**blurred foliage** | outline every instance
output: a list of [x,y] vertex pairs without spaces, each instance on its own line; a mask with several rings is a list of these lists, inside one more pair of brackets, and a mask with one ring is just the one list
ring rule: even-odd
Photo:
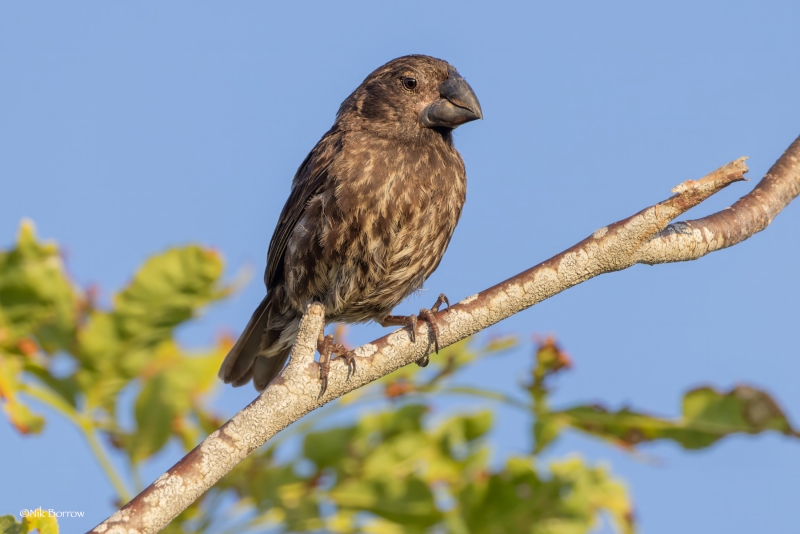
[[[667,440],[687,449],[704,449],[727,435],[772,430],[799,437],[770,395],[745,385],[722,393],[706,386],[686,393],[681,417],[674,420],[625,409],[614,411],[599,405],[581,405],[557,410],[550,407],[550,383],[555,375],[571,367],[570,359],[551,337],[536,343],[529,382],[513,392],[495,392],[458,383],[459,373],[468,366],[518,345],[515,338],[503,337],[480,344],[470,339],[443,349],[424,370],[410,365],[307,416],[258,450],[167,527],[166,532],[182,532],[493,533],[577,534],[592,531],[604,515],[618,533],[635,531],[633,505],[625,487],[606,467],[588,464],[576,456],[546,463],[539,457],[565,429],[591,434],[629,451],[644,442]],[[231,294],[231,286],[222,283],[223,262],[215,252],[198,246],[174,248],[148,259],[106,308],[98,305],[96,291],[78,288],[68,277],[56,245],[37,241],[31,223],[23,222],[15,248],[0,252],[0,403],[6,418],[23,436],[39,433],[46,421],[35,407],[44,405],[72,422],[83,434],[117,492],[115,503],[124,503],[143,487],[138,472],[143,462],[174,441],[188,451],[223,422],[207,404],[208,395],[217,387],[216,371],[233,340],[221,339],[206,351],[188,352],[175,341],[175,329],[198,315],[204,307]],[[530,417],[531,451],[503,460],[492,457],[490,435],[494,422],[493,409],[501,403],[521,410]],[[486,404],[480,411],[433,418],[430,399],[444,395],[470,396]],[[0,517],[0,533],[57,532],[55,519]],[[134,392],[133,404],[119,404],[122,391]],[[112,455],[128,467],[122,473],[113,467]]]
[[[220,340],[217,345],[199,354],[188,353],[174,342],[174,329],[197,315],[203,306],[227,296],[231,288],[220,283],[224,264],[216,252],[195,245],[172,249],[146,260],[126,287],[113,297],[110,309],[98,308],[93,290],[80,290],[69,278],[55,244],[37,241],[31,222],[22,223],[15,248],[0,252],[0,394],[3,410],[11,423],[21,434],[40,433],[45,420],[29,406],[27,399],[36,399],[72,421],[84,434],[123,501],[133,496],[123,477],[112,469],[102,437],[126,458],[134,479],[137,465],[160,450],[172,437],[180,438],[188,448],[218,424],[202,405],[203,397],[215,386],[218,363],[230,347],[230,340]],[[131,429],[120,425],[119,394],[128,387],[138,391],[134,411],[137,424]]]
[[19,522],[11,515],[0,516],[0,534],[26,534],[35,532],[41,534],[58,534],[59,530],[56,517],[48,515],[48,511],[37,510],[38,513],[25,517]]

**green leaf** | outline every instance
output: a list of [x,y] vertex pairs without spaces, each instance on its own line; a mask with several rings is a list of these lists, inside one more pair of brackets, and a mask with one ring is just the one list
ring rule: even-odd
[[40,516],[34,516],[24,517],[21,522],[17,522],[14,516],[10,515],[0,516],[0,534],[27,534],[37,532],[40,534],[58,534],[59,530],[56,518],[43,514]]
[[536,418],[533,427],[534,445],[535,443],[534,453],[540,453],[554,441],[556,440],[564,426],[565,426],[558,417],[553,417],[543,414]]
[[77,402],[77,397],[80,391],[74,375],[62,378],[56,378],[51,374],[47,368],[32,364],[32,362],[27,361],[24,368],[25,372],[35,377],[39,380],[51,391],[58,396],[60,402],[66,402],[73,410],[76,406]]
[[56,246],[51,243],[41,243],[37,241],[33,225],[30,221],[22,221],[16,247],[7,252],[0,252],[0,345],[10,350],[13,345],[24,337],[33,334],[44,350],[50,353],[68,349],[73,338],[79,301],[74,287],[66,275],[63,263]]
[[196,315],[201,307],[226,295],[230,289],[218,287],[223,265],[219,255],[212,251],[196,246],[188,246],[168,250],[147,260],[135,275],[131,283],[114,297],[114,309],[108,312],[96,311],[90,314],[88,324],[79,332],[79,356],[83,364],[100,371],[109,372],[109,366],[116,366],[131,377],[153,357],[153,347],[170,338],[175,327]]
[[589,467],[580,458],[572,458],[567,460],[553,463],[549,466],[554,479],[569,482],[570,490],[561,496],[560,508],[564,511],[562,518],[552,519],[546,522],[540,532],[585,532],[597,523],[599,512],[606,512],[611,518],[618,532],[629,533],[633,532],[633,507],[624,485],[613,478],[605,467]]
[[216,252],[195,245],[181,248],[174,248],[150,258],[139,270],[130,284],[115,297],[114,315],[122,338],[127,339],[137,337],[156,340],[166,339],[176,326],[193,317],[200,307],[225,295],[227,291],[218,287],[223,265],[221,258]]
[[424,415],[428,410],[427,406],[420,404],[409,404],[403,406],[397,410],[368,415],[359,421],[359,426],[362,433],[378,432],[383,439],[388,439],[396,435],[403,433],[416,433],[422,431],[422,419]]
[[223,265],[218,253],[193,245],[168,250],[147,260],[135,275],[131,283],[114,297],[114,308],[109,311],[96,310],[89,314],[88,322],[78,333],[75,355],[82,364],[75,378],[86,393],[89,406],[103,407],[110,413],[114,413],[116,395],[155,360],[160,346],[171,339],[175,328],[187,320],[197,315],[201,307],[228,294],[231,289],[219,286]]
[[58,534],[59,530],[56,518],[42,513],[41,515],[24,517],[22,521],[22,532],[27,533],[32,533],[35,531],[41,534]]
[[138,397],[135,406],[135,415],[137,427],[126,447],[133,461],[138,462],[149,457],[163,447],[168,441],[172,434],[172,424],[178,413],[178,409],[175,405],[176,397],[171,390],[168,378],[161,374],[149,380]]
[[113,373],[116,366],[116,360],[123,349],[123,340],[117,330],[113,315],[109,312],[95,310],[88,314],[86,324],[77,333],[78,346],[74,354],[78,359],[82,368],[98,371],[104,374]]
[[746,386],[737,386],[727,393],[719,392],[709,387],[698,388],[687,393],[683,400],[683,417],[676,421],[656,417],[624,409],[617,412],[610,412],[601,406],[580,406],[551,414],[560,422],[581,430],[613,441],[626,447],[660,439],[672,440],[687,449],[698,449],[708,447],[720,439],[735,433],[755,434],[770,430],[774,430],[793,437],[799,436],[775,401],[765,392]]
[[491,411],[485,410],[476,414],[452,417],[441,424],[436,433],[441,435],[444,453],[456,459],[464,458],[469,453],[474,441],[483,436],[491,429],[493,417]]
[[633,531],[632,506],[624,487],[610,476],[604,468],[586,466],[579,458],[550,464],[550,476],[543,476],[536,470],[531,458],[510,458],[503,470],[493,474],[483,473],[473,479],[471,483],[455,494],[459,511],[471,532],[489,532],[501,534],[514,534],[520,532],[528,532],[538,534],[581,534],[589,532],[597,523],[602,512],[610,514],[619,532],[627,534]]
[[3,410],[14,427],[22,434],[40,433],[44,425],[44,418],[41,416],[32,412],[26,405],[18,401],[8,401],[3,404]]
[[156,357],[152,368],[147,369],[147,378],[135,404],[135,417],[138,427],[125,441],[126,448],[134,461],[140,461],[151,456],[161,449],[173,436],[181,438],[187,450],[195,446],[202,432],[189,417],[195,408],[192,400],[207,392],[217,384],[216,376],[219,363],[226,352],[227,346],[220,345],[215,349],[203,355],[192,355],[184,353],[174,342],[168,341],[161,344],[154,353]]
[[332,468],[339,472],[352,469],[353,450],[351,445],[354,441],[357,429],[353,427],[338,427],[326,431],[309,433],[306,437],[303,444],[303,452],[305,457],[313,462],[319,471],[328,468]]
[[0,516],[0,534],[25,534],[23,530],[22,524],[17,522],[14,516],[10,515]]
[[434,497],[427,485],[415,475],[399,478],[353,480],[347,481],[333,488],[330,496],[338,506],[369,512],[401,525],[424,527],[432,526],[442,519],[442,514],[436,507]]
[[44,425],[44,418],[32,412],[21,400],[18,394],[22,389],[21,374],[24,364],[21,357],[13,355],[5,355],[0,352],[0,402],[7,417],[13,426],[22,434],[40,433]]
[[247,497],[262,515],[259,520],[259,524],[268,524],[283,523],[284,531],[295,532],[320,530],[323,524],[319,512],[319,505],[315,489],[316,477],[310,478],[298,474],[293,465],[275,466],[272,457],[272,448],[258,450],[247,458],[215,486],[219,490],[234,488],[240,497]]
[[491,428],[493,421],[493,417],[491,411],[485,410],[473,415],[465,416],[459,418],[463,421],[464,433],[464,439],[468,441],[472,441],[484,436]]

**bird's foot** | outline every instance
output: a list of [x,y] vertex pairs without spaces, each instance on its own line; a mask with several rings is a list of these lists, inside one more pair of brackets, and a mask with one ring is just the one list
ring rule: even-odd
[[338,354],[337,359],[344,359],[348,369],[348,377],[356,371],[356,359],[354,351],[349,350],[343,345],[338,343],[334,343],[332,334],[324,336],[324,326],[318,335],[317,349],[320,355],[320,363],[319,361],[321,388],[318,399],[324,394],[327,388],[328,381],[328,377],[330,370],[330,363],[334,354]]
[[[384,318],[380,324],[383,326],[404,326],[410,329],[410,336],[412,343],[416,341],[416,330],[419,318],[428,323],[433,335],[435,352],[438,354],[439,350],[439,329],[436,316],[442,304],[450,305],[449,301],[445,294],[440,294],[435,303],[430,309],[421,308],[418,316],[413,314],[408,316],[395,316],[391,315]],[[426,367],[429,362],[429,356],[427,355],[415,362],[421,367]]]

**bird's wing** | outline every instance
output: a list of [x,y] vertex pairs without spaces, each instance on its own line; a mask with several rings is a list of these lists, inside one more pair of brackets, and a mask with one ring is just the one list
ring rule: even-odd
[[270,243],[264,280],[268,290],[272,289],[283,279],[284,255],[288,241],[297,223],[301,219],[310,199],[318,193],[325,185],[330,165],[339,143],[339,138],[332,130],[326,134],[308,155],[300,166],[293,180],[291,193],[281,213]]

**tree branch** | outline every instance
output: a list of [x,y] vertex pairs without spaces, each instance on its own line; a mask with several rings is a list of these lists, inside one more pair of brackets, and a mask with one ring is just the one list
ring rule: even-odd
[[[669,224],[672,220],[732,183],[743,180],[748,168],[741,157],[697,181],[687,181],[673,189],[675,195],[626,219],[599,229],[578,244],[546,261],[478,294],[466,298],[438,315],[440,346],[450,345],[577,284],[601,274],[625,269],[637,263],[653,264],[692,260],[742,241],[767,227],[775,216],[800,193],[800,141],[798,137],[754,189],[731,207],[702,219]],[[314,409],[417,360],[433,351],[433,338],[426,323],[420,323],[414,344],[404,328],[356,349],[357,361],[356,371],[350,374],[346,364],[338,359],[332,362],[326,393],[320,399],[319,366],[314,360],[317,336],[325,322],[322,304],[311,303],[302,321],[299,334],[286,369],[262,394],[125,506],[92,531],[96,533],[151,533],[160,530],[242,460],[281,430]]]

